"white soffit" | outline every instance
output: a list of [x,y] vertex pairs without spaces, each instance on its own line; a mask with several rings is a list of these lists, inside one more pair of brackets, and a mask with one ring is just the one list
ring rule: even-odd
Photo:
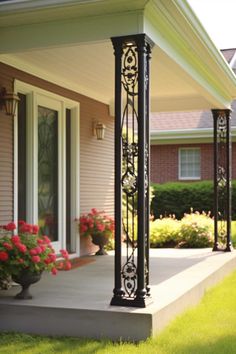
[[22,2],[15,0],[11,4],[0,4],[0,24],[1,28],[0,45],[0,53],[13,53],[0,55],[0,60],[15,67],[108,104],[114,100],[114,62],[113,51],[109,37],[116,35],[123,35],[146,32],[156,44],[153,50],[151,65],[151,111],[168,111],[217,108],[228,108],[232,99],[236,97],[236,78],[233,73],[209,38],[185,0],[87,0],[59,0],[59,4],[54,0],[48,0],[45,5],[44,0]]
[[[112,105],[114,98],[114,58],[112,45],[110,41],[96,44],[86,44],[70,47],[46,49],[6,55],[0,55],[0,61],[20,69],[34,75],[100,101]],[[159,47],[154,47],[152,55],[151,66],[151,106],[152,111],[175,110],[189,109],[210,108],[210,104],[201,96],[194,86],[191,80],[182,69],[162,52]]]

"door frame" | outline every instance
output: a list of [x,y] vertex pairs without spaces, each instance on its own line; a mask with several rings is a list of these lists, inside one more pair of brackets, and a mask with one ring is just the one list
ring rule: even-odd
[[[27,96],[26,110],[27,118],[27,129],[26,133],[27,145],[32,147],[27,149],[26,160],[27,169],[26,172],[27,185],[26,198],[26,206],[27,222],[34,224],[38,224],[38,159],[37,155],[38,151],[37,121],[38,115],[38,105],[44,106],[58,111],[58,152],[59,156],[58,163],[58,236],[58,242],[52,243],[57,254],[61,248],[66,248],[66,128],[66,109],[71,109],[71,182],[71,249],[79,256],[80,246],[79,234],[77,225],[74,221],[80,214],[80,103],[29,84],[16,80],[14,82],[14,93],[21,93]],[[18,126],[17,113],[14,122],[14,220],[17,221],[18,217]]]

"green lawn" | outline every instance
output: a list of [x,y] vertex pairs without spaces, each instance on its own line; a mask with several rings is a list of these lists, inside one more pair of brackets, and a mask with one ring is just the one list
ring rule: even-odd
[[119,343],[114,344],[108,341],[89,341],[70,338],[52,338],[15,334],[0,334],[0,354],[7,354],[25,353],[30,354],[46,354],[50,353],[67,354],[79,353],[84,354],[100,353],[105,354],[119,353],[162,354],[232,354],[236,352],[236,273],[235,272],[214,288],[207,292],[200,304],[194,308],[186,312],[171,323],[158,337],[146,341],[137,345],[133,344]]
[[236,246],[236,221],[232,221],[231,226],[231,230],[232,242],[235,248]]

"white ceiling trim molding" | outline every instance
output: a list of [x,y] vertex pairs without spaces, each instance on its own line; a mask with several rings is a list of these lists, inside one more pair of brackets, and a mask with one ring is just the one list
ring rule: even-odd
[[83,15],[90,15],[104,12],[108,13],[116,11],[117,12],[121,12],[125,10],[144,9],[147,0],[111,0],[41,0],[10,0],[12,1],[2,2],[0,4],[1,15],[9,14],[9,18],[5,20],[1,23],[2,26],[11,24],[12,17],[14,16],[16,26],[17,25],[23,23],[21,16],[16,16],[17,14],[24,13],[24,20],[29,23],[34,21],[35,17],[46,22],[47,19],[58,19],[67,16],[77,17]]
[[[54,21],[20,25],[19,26],[1,27],[0,46],[0,54],[19,52],[56,47],[65,47],[75,45],[82,43],[97,42],[101,42],[109,39],[114,36],[119,36],[132,34],[143,33],[143,11],[128,11],[130,12],[125,12],[95,16],[90,16],[73,19],[67,19],[58,21]],[[0,21],[2,20],[0,16]]]

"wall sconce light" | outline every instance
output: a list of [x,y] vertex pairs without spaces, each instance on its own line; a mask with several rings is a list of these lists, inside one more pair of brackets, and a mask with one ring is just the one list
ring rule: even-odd
[[15,115],[18,102],[20,99],[18,95],[12,92],[7,92],[5,88],[3,88],[0,93],[0,105],[2,110],[4,106],[5,112],[8,115],[13,116]]
[[96,121],[94,122],[93,123],[93,133],[95,137],[96,135],[97,139],[98,140],[103,140],[105,136],[105,131],[106,127],[103,123]]

